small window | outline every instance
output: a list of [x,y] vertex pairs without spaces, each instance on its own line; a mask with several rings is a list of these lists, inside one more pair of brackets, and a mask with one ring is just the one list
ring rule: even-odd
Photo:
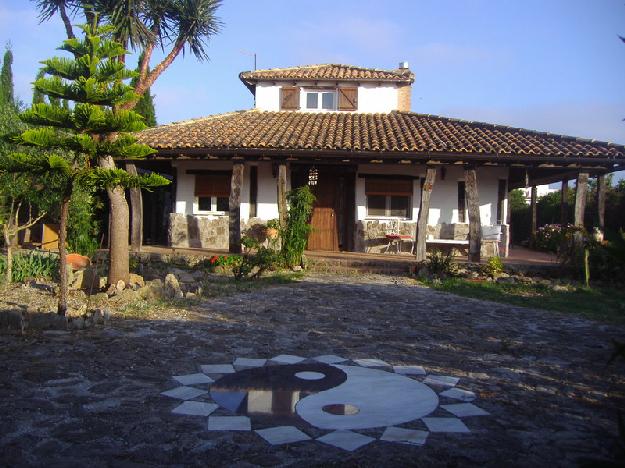
[[307,109],[317,109],[318,107],[318,93],[309,92],[308,94],[307,92],[307,100],[306,105]]
[[367,198],[367,214],[370,216],[386,216],[386,195],[368,195]]
[[313,110],[326,110],[331,111],[336,110],[336,91],[306,90],[306,109]]
[[334,102],[334,98],[335,96],[333,92],[332,93],[328,92],[324,92],[323,94],[322,92],[322,108],[325,110],[334,110],[335,107]]
[[197,203],[198,211],[200,212],[221,213],[225,213],[229,211],[229,197],[202,196],[197,196]]
[[466,200],[465,181],[458,181],[458,196],[457,194],[458,201],[458,223],[466,223]]

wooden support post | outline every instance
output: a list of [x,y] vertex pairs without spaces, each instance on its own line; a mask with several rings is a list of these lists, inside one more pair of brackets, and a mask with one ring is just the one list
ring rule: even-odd
[[575,211],[574,222],[575,226],[584,227],[584,217],[586,204],[586,200],[588,185],[589,173],[579,173],[577,178],[576,187],[575,207]]
[[280,163],[278,167],[278,173],[277,188],[278,198],[279,220],[280,225],[283,229],[286,225],[287,211],[286,190],[287,191],[286,181],[287,175],[287,168],[286,163]]
[[561,183],[561,189],[560,212],[560,223],[562,227],[568,224],[568,180],[563,179]]
[[598,227],[603,234],[605,231],[605,208],[606,198],[605,175],[597,175],[597,201],[598,223]]
[[[577,177],[576,186],[575,206],[574,221],[575,227],[584,227],[584,220],[589,173],[579,173]],[[582,232],[576,232],[575,239],[576,242],[580,247],[583,240]]]
[[426,244],[430,197],[435,182],[436,174],[436,168],[432,167],[428,167],[426,172],[426,176],[421,189],[421,199],[416,232],[416,247],[415,252],[417,261],[424,261],[426,258]]
[[536,238],[537,230],[537,188],[534,184],[531,188],[531,192],[530,209],[531,219],[530,242],[530,247],[533,248],[535,247]]
[[[129,188],[130,197],[131,219],[131,229],[130,236],[131,250],[134,252],[140,252],[142,246],[143,236],[143,202],[141,188]],[[136,176],[138,175],[136,167],[134,164],[126,164],[126,171],[130,174]]]
[[241,189],[243,178],[244,164],[240,163],[234,163],[232,172],[230,193],[229,200],[229,253],[241,253],[241,230],[240,215],[241,193]]
[[469,221],[469,251],[468,260],[471,262],[479,262],[481,257],[481,244],[482,234],[478,190],[477,177],[475,168],[466,168],[464,173],[465,177],[465,187]]

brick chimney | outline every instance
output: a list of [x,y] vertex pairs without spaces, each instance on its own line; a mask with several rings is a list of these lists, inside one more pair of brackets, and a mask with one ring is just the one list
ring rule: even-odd
[[[399,83],[398,86],[398,95],[397,110],[402,111],[409,112],[411,109],[411,101],[412,83]],[[411,74],[407,60],[399,63],[398,70],[402,73],[409,75]]]

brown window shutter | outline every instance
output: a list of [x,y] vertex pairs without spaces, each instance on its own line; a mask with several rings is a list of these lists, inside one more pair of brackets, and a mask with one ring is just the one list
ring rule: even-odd
[[366,195],[387,195],[408,196],[412,196],[412,179],[377,178],[371,178],[367,177],[365,180],[365,189]]
[[300,108],[299,104],[300,92],[299,87],[282,87],[280,95],[280,110],[297,110]]
[[353,111],[357,110],[358,106],[358,88],[354,87],[338,87],[338,110]]
[[206,197],[210,196],[223,197],[228,197],[230,193],[230,176],[225,174],[199,174],[195,176],[195,196],[199,196]]

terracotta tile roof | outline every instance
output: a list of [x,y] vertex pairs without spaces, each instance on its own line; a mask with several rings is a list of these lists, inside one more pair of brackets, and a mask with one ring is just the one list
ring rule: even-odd
[[139,140],[161,150],[179,150],[197,148],[212,150],[242,150],[246,149],[369,152],[428,154],[444,153],[475,155],[573,157],[625,157],[625,146],[498,125],[406,112],[393,112],[385,114],[346,113],[338,112],[318,113],[281,111],[276,112],[249,110],[217,115],[152,128],[139,132]]
[[312,65],[283,68],[279,68],[260,70],[242,72],[239,76],[242,81],[247,84],[265,80],[278,81],[319,81],[324,80],[333,81],[337,80],[344,81],[381,81],[405,83],[412,83],[414,80],[414,74],[409,70],[385,70],[337,64],[321,64],[317,65]]

